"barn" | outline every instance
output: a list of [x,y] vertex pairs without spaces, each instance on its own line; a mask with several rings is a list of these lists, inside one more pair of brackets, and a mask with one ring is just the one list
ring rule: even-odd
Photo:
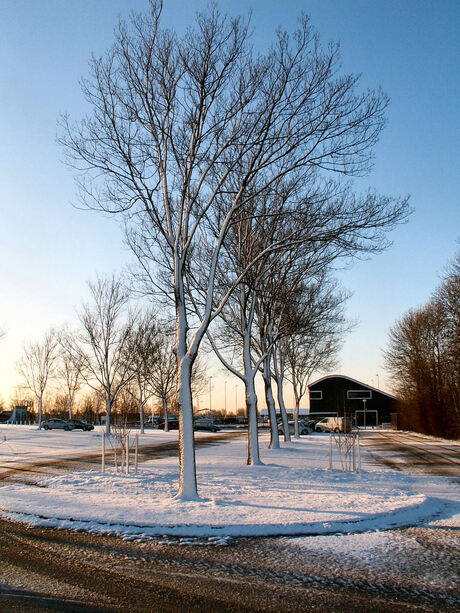
[[392,420],[391,415],[397,411],[396,406],[397,400],[395,396],[349,377],[341,375],[328,375],[317,380],[309,385],[310,411],[311,417],[315,419],[331,416],[350,416],[355,424],[359,426],[374,426],[384,423],[389,424]]

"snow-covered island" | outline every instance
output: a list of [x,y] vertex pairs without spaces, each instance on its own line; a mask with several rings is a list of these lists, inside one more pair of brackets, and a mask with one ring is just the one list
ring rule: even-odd
[[[243,536],[348,534],[384,530],[439,519],[456,523],[460,518],[460,496],[448,478],[409,475],[372,464],[362,447],[362,473],[343,473],[337,457],[333,469],[329,471],[329,436],[317,434],[286,444],[280,450],[268,450],[263,434],[261,440],[263,466],[248,466],[244,464],[247,441],[243,438],[197,448],[197,475],[201,501],[184,501],[176,499],[178,475],[177,456],[158,458],[139,464],[137,474],[116,473],[109,459],[105,474],[96,469],[53,475],[42,474],[34,475],[37,485],[6,482],[0,489],[0,507],[2,516],[36,525],[82,530],[131,538],[166,536],[221,538]],[[3,468],[31,464],[39,459],[64,457],[99,451],[102,433],[96,429],[93,433],[56,431],[44,432],[28,426],[9,426],[0,431],[0,461]],[[154,430],[141,437],[141,445],[176,439],[177,432],[166,433]]]

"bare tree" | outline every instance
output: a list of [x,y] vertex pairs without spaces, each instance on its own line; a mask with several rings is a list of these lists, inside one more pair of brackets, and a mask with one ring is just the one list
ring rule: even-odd
[[152,373],[151,382],[155,396],[160,399],[163,411],[164,421],[164,431],[169,432],[169,405],[171,401],[175,396],[177,391],[177,369],[176,358],[173,351],[174,345],[174,335],[167,325],[163,325],[162,328],[161,338],[158,346],[156,367]]
[[295,398],[294,419],[294,437],[299,439],[299,427],[298,423],[300,403],[308,388],[309,381],[313,373],[320,372],[333,367],[345,333],[351,329],[352,324],[346,324],[343,312],[344,303],[348,297],[345,293],[339,291],[336,283],[328,279],[324,271],[312,286],[306,299],[306,308],[301,314],[297,313],[292,316],[298,317],[298,326],[296,332],[282,340],[282,348],[279,354],[280,371],[285,372],[287,379],[291,382]]
[[128,293],[120,278],[113,276],[109,278],[97,278],[95,282],[88,282],[91,298],[90,302],[84,304],[79,314],[81,331],[69,340],[69,347],[73,360],[79,365],[84,382],[104,397],[106,408],[106,433],[110,435],[110,426],[111,408],[119,392],[132,380],[132,373],[127,355],[127,349],[135,317],[127,311],[128,301]]
[[57,371],[57,375],[63,383],[67,399],[68,409],[68,417],[72,420],[72,410],[75,397],[81,386],[82,378],[82,364],[71,350],[72,340],[68,338],[72,333],[68,330],[64,330],[60,335],[60,340],[59,365]]
[[400,405],[402,426],[426,433],[455,438],[460,435],[460,412],[459,405],[460,369],[460,256],[457,256],[441,286],[427,304],[416,309],[412,309],[398,320],[390,330],[388,346],[384,354],[386,366],[391,374],[400,400]]
[[58,354],[58,338],[56,332],[51,328],[44,336],[42,341],[27,343],[24,347],[23,356],[18,363],[18,369],[25,382],[25,387],[33,393],[38,402],[38,426],[41,430],[42,419],[43,397],[46,388],[50,379],[54,374],[54,369]]
[[[216,303],[214,291],[215,274],[222,243],[236,213],[245,202],[248,185],[257,190],[271,188],[281,176],[300,182],[317,173],[330,171],[347,175],[361,175],[371,167],[371,152],[384,124],[384,114],[388,101],[381,91],[358,94],[359,78],[352,75],[339,76],[338,45],[322,49],[317,35],[303,16],[293,37],[280,31],[268,52],[255,55],[250,46],[250,24],[239,18],[230,19],[220,14],[216,5],[197,15],[195,25],[181,37],[160,27],[162,1],[151,0],[150,16],[134,16],[130,24],[120,23],[114,45],[104,58],[92,60],[91,79],[84,82],[84,92],[93,109],[92,115],[73,126],[64,118],[62,139],[72,165],[79,169],[80,193],[85,206],[112,213],[129,213],[130,223],[143,223],[153,241],[147,250],[163,268],[167,283],[165,290],[174,300],[176,327],[175,349],[180,410],[179,454],[180,468],[179,497],[197,499],[193,425],[191,375],[201,342],[211,321],[218,315],[235,284]],[[368,223],[363,225],[363,240],[405,215],[405,204],[370,194],[362,199],[357,207]],[[191,316],[188,288],[193,277],[196,246],[205,241],[210,248],[205,307]],[[226,201],[224,215],[220,205]]]
[[140,423],[140,432],[144,434],[144,408],[147,403],[155,394],[154,382],[161,367],[161,333],[155,321],[155,315],[150,311],[141,316],[133,327],[126,348],[126,358],[132,378],[132,385],[126,388],[136,401],[139,409]]

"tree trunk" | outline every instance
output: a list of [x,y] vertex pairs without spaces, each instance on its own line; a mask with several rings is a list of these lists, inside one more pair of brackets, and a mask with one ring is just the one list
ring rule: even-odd
[[296,393],[295,397],[295,401],[294,420],[294,438],[296,439],[300,439],[299,428],[298,420],[299,416],[299,412],[300,398],[299,398]]
[[169,432],[168,415],[168,413],[167,400],[165,395],[162,396],[164,415],[164,430],[165,432]]
[[198,344],[195,348],[195,355],[191,356],[188,351],[187,333],[188,329],[187,312],[185,307],[183,273],[180,260],[176,255],[175,268],[175,277],[176,291],[175,295],[176,311],[176,344],[174,350],[176,355],[177,367],[178,394],[180,411],[179,416],[179,490],[176,498],[184,500],[199,500],[196,478],[195,452],[193,418],[193,403],[191,385],[193,364],[198,350]]
[[276,377],[277,385],[277,394],[278,402],[283,423],[284,437],[285,442],[290,442],[291,438],[289,428],[288,418],[284,402],[283,389],[283,385],[281,377],[277,373]]
[[144,434],[144,402],[141,400],[139,400],[139,405],[140,425],[140,433],[143,434]]
[[42,406],[43,396],[43,392],[41,392],[39,398],[39,414],[38,419],[39,417],[38,429],[41,430],[42,426]]
[[260,459],[258,437],[257,414],[257,396],[254,383],[254,378],[252,373],[248,373],[245,379],[245,388],[246,406],[248,422],[248,448],[247,465],[263,465]]
[[274,399],[272,391],[271,378],[270,355],[264,359],[263,376],[265,391],[266,402],[270,421],[270,434],[271,432],[269,449],[280,449],[277,421],[276,418],[276,411]]
[[70,394],[69,395],[68,403],[69,413],[69,419],[72,419],[72,398]]
[[179,419],[179,468],[180,472],[179,481],[179,490],[177,498],[184,500],[199,500],[197,489],[196,476],[193,419],[193,406],[191,388],[191,381],[192,361],[188,356],[179,361],[178,365],[179,395],[180,410]]
[[111,399],[109,394],[107,394],[106,399],[106,435],[110,436],[110,427],[111,407]]
[[260,458],[258,437],[257,416],[257,397],[254,380],[255,374],[251,366],[251,337],[246,327],[246,332],[244,336],[243,345],[243,356],[244,378],[246,405],[246,410],[248,422],[248,448],[247,465],[262,465]]
[[283,423],[284,437],[285,442],[290,442],[291,440],[287,414],[284,401],[283,386],[283,378],[282,373],[284,373],[284,363],[281,357],[281,368],[278,367],[278,355],[275,351],[273,358],[274,368],[277,386],[277,394],[278,402]]

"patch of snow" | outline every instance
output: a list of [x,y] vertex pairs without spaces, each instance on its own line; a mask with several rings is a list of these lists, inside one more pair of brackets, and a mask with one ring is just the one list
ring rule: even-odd
[[[178,481],[177,457],[162,457],[140,464],[138,474],[117,474],[111,467],[104,474],[96,470],[39,477],[40,487],[8,482],[0,490],[1,515],[32,524],[118,535],[130,539],[183,537],[179,544],[188,544],[188,538],[212,539],[207,543],[226,543],[226,537],[285,535],[343,535],[327,537],[336,549],[342,546],[359,558],[365,547],[378,547],[387,537],[381,531],[431,520],[445,522],[460,514],[460,497],[449,478],[419,477],[377,467],[366,461],[366,452],[363,447],[363,469],[361,474],[328,470],[328,435],[312,435],[285,445],[280,450],[267,450],[268,434],[261,434],[261,456],[264,466],[246,466],[244,462],[247,446],[244,438],[197,449],[197,478],[201,501],[176,500]],[[46,455],[47,445],[53,444],[54,458],[100,448],[100,433],[40,432],[30,429],[11,438],[12,444],[36,457]],[[147,432],[141,444],[170,440],[178,433]],[[319,537],[305,540],[317,547],[324,547]],[[84,443],[73,445],[70,437]]]

